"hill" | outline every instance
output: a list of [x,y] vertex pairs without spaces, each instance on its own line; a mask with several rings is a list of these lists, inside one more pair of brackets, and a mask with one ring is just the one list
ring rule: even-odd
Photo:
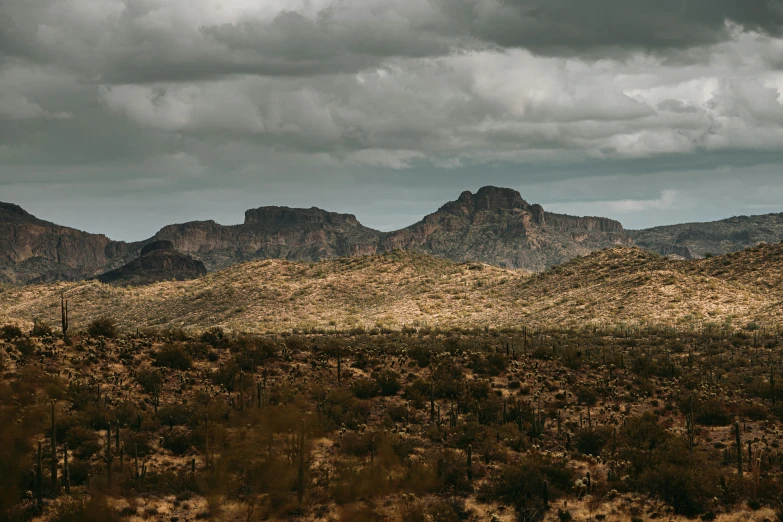
[[72,323],[78,329],[99,315],[112,315],[125,330],[148,326],[203,328],[214,325],[245,331],[283,331],[298,328],[401,328],[405,326],[467,327],[537,325],[662,323],[697,328],[706,323],[768,323],[780,320],[783,303],[783,244],[760,246],[740,252],[696,261],[671,260],[637,248],[618,248],[597,252],[536,275],[482,264],[457,263],[413,252],[396,251],[380,255],[351,257],[312,263],[269,260],[245,263],[192,281],[171,281],[133,288],[107,286],[96,281],[77,283],[58,283],[21,288],[7,287],[0,294],[0,321],[30,324],[34,317],[57,325],[60,294],[64,292],[70,303]]
[[627,231],[638,246],[665,255],[676,255],[687,259],[700,258],[710,254],[717,255],[741,250],[763,242],[776,243],[783,240],[783,213],[752,216],[740,216],[714,222],[690,223],[658,227],[642,230],[631,230]]
[[157,282],[171,280],[186,280],[195,279],[206,274],[206,269],[203,263],[195,260],[190,256],[177,251],[169,241],[157,241],[146,245],[141,251],[139,257],[122,267],[103,274],[96,278],[100,282],[116,285],[137,286],[148,285]]

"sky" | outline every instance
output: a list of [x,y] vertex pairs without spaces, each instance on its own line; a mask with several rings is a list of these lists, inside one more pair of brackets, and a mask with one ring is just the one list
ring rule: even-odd
[[354,214],[364,224],[384,231],[408,226],[464,191],[491,185],[515,188],[528,201],[553,212],[613,217],[631,228],[783,211],[783,0],[313,0],[0,0],[0,201],[17,203],[40,218],[122,240],[144,240],[166,224],[209,218],[223,224],[241,223],[246,209],[269,205],[319,208]]

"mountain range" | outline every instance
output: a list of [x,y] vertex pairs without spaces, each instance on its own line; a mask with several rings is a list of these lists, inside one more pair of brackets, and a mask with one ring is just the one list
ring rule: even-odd
[[[41,220],[14,204],[0,202],[0,283],[29,284],[61,280],[74,281],[95,278],[117,284],[143,284],[164,279],[186,279],[243,262],[271,258],[310,262],[341,257],[381,254],[395,250],[415,251],[458,262],[476,261],[507,268],[520,268],[538,272],[594,251],[617,246],[637,246],[662,254],[690,259],[740,250],[763,242],[774,243],[783,240],[783,214],[732,218],[711,223],[698,223],[658,227],[645,230],[625,230],[619,221],[601,217],[578,217],[547,212],[541,205],[527,203],[515,189],[483,187],[474,194],[468,190],[411,226],[393,232],[382,232],[364,226],[352,215],[329,212],[317,208],[301,209],[273,206],[247,210],[243,224],[225,226],[209,220],[165,226],[147,240],[136,242],[114,241],[103,235],[89,233]],[[142,252],[150,244],[164,245]]]

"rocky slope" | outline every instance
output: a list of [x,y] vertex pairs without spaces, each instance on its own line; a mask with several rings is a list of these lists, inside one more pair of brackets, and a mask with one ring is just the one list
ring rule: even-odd
[[112,241],[104,235],[91,234],[38,219],[14,204],[0,203],[0,281],[15,283],[31,283],[55,280],[80,280],[91,276],[123,262],[126,257],[137,249],[134,245],[121,242]]
[[576,217],[545,212],[541,205],[527,203],[516,190],[491,187],[484,187],[475,194],[465,190],[456,201],[447,203],[436,212],[427,216],[420,222],[384,237],[381,242],[381,251],[397,248],[424,252],[457,261],[479,261],[511,268],[521,268],[538,271],[599,249],[616,246],[628,246],[634,244],[620,223],[611,219],[594,217]]
[[687,259],[701,258],[709,254],[717,255],[737,251],[763,243],[777,243],[783,240],[783,213],[752,216],[741,216],[713,222],[691,223],[657,227],[643,230],[629,230],[637,245],[663,255],[675,255]]
[[178,281],[194,279],[206,274],[207,270],[202,262],[193,259],[190,255],[184,254],[176,250],[170,241],[155,241],[142,248],[139,257],[122,267],[105,273],[95,278],[101,282],[116,285],[141,286],[163,281],[177,280]]
[[375,252],[381,233],[361,225],[353,215],[333,213],[316,208],[306,209],[294,209],[286,207],[263,207],[245,212],[245,221],[242,225],[224,226],[211,221],[192,222],[164,227],[154,236],[153,240],[169,240],[180,251],[187,253],[204,262],[209,270],[218,270],[246,260],[273,258],[303,261],[312,261]]

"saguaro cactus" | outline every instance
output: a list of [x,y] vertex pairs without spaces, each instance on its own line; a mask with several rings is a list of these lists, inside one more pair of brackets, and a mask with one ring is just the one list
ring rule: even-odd
[[51,406],[51,482],[53,491],[56,491],[57,487],[57,466],[58,462],[56,446],[56,434],[55,411],[55,401],[52,401]]
[[302,420],[300,425],[299,436],[299,444],[298,467],[298,502],[300,506],[303,500],[304,490],[304,420]]
[[467,477],[469,481],[473,481],[472,455],[472,445],[469,445],[467,451]]
[[43,483],[42,474],[42,442],[38,440],[37,452],[36,475],[36,485],[35,483],[36,491],[36,496],[39,507],[42,503],[42,481]]
[[737,463],[738,475],[740,478],[743,476],[742,455],[742,448],[740,434],[740,426],[738,421],[736,421],[734,426],[735,430],[735,438],[737,454]]
[[431,380],[430,393],[430,420],[434,422],[435,416],[434,395],[434,382],[435,381]]
[[338,386],[341,382],[341,353],[339,345],[337,348],[337,378]]
[[110,422],[107,429],[106,444],[106,449],[105,453],[104,458],[107,468],[107,479],[108,487],[111,488],[112,484],[112,470],[113,456],[111,446],[111,424]]
[[64,292],[61,296],[61,326],[64,339],[67,343],[68,339],[69,320],[68,313],[68,304],[64,297]]
[[63,480],[66,494],[70,494],[70,472],[68,458],[68,446],[67,441],[64,445],[64,471]]
[[544,479],[543,484],[543,488],[542,495],[545,509],[548,509],[549,505],[548,485],[548,481]]

